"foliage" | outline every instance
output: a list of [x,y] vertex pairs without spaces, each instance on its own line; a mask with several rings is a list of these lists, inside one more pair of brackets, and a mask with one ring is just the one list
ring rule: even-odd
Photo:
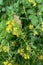
[[43,65],[43,0],[0,0],[0,65]]

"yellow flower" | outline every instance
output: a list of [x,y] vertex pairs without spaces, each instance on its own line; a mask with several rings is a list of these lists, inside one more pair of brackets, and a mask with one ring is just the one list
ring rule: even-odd
[[27,51],[32,49],[28,46],[26,48]]
[[16,31],[17,31],[17,27],[14,27],[13,30]]
[[13,33],[12,34],[17,36],[18,38],[18,33],[13,31]]
[[8,20],[6,24],[8,25],[11,24],[10,20],[9,22]]
[[25,53],[24,55],[24,59],[27,59],[27,55]]
[[8,52],[8,46],[4,46],[3,49],[4,52]]
[[13,21],[12,19],[11,24],[14,25],[15,23],[14,19]]
[[29,50],[28,46],[27,48],[26,46],[26,50]]
[[3,64],[6,65],[8,64],[8,61],[4,61]]
[[38,4],[35,2],[33,2],[33,6],[36,6]]
[[9,34],[10,31],[10,28],[7,27],[6,30]]
[[41,26],[43,29],[43,24]]
[[24,51],[24,49],[18,49],[18,53],[21,55],[23,55]]
[[31,23],[29,26],[29,29],[33,29],[34,27]]
[[34,36],[38,35],[38,32],[35,30],[33,34],[34,34]]
[[18,49],[18,53],[24,52],[24,49]]
[[17,36],[18,38],[17,27],[14,27],[13,30],[12,34]]
[[2,63],[5,65],[12,65],[12,63],[9,63],[7,60]]
[[43,22],[40,23],[43,25]]
[[30,56],[26,54],[24,54],[24,59],[30,59]]
[[18,53],[20,53],[20,49],[18,49]]
[[39,55],[38,58],[38,59],[43,60],[43,55]]
[[30,59],[30,55],[27,55],[27,59]]
[[40,12],[37,13],[40,15],[42,15],[42,13]]
[[12,63],[8,63],[8,65],[12,65]]
[[6,24],[9,25],[14,25],[15,23],[15,21],[14,20],[10,21],[8,20]]
[[11,24],[10,26],[9,24],[6,29],[6,30],[9,34],[12,28]]
[[38,4],[33,0],[29,0],[29,2],[33,4],[33,6],[36,6]]
[[29,0],[30,3],[34,2],[32,1],[34,0]]

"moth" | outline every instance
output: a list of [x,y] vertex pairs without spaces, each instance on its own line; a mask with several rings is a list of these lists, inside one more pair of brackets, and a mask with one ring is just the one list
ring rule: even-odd
[[18,15],[14,15],[14,21],[21,26],[22,26],[21,20],[20,19]]

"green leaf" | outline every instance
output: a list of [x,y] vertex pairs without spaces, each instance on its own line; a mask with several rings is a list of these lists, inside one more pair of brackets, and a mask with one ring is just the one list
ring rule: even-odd
[[42,0],[36,0],[37,3],[42,3]]
[[4,4],[3,3],[3,0],[0,0],[0,5]]
[[36,16],[34,15],[30,15],[29,18],[30,19],[32,24],[36,26],[38,24],[38,20]]
[[43,4],[39,5],[38,6],[39,11],[43,12]]

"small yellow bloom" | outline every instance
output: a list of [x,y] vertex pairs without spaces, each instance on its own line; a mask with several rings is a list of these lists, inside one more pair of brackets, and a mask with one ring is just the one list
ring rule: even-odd
[[26,54],[24,54],[24,59],[30,59],[30,56]]
[[24,52],[24,49],[18,49],[18,53]]
[[26,48],[27,51],[32,49],[28,46]]
[[43,29],[43,24],[41,26]]
[[17,31],[17,27],[14,27],[13,30],[16,31]]
[[40,12],[37,13],[40,15],[42,15],[42,13]]
[[33,34],[34,34],[34,36],[38,35],[38,32],[35,30]]
[[24,49],[18,49],[18,53],[21,55],[23,55],[24,51]]
[[4,46],[3,49],[4,52],[8,52],[8,46]]
[[3,64],[6,65],[8,64],[8,61],[4,61]]
[[18,49],[18,53],[20,53],[20,49]]
[[24,59],[27,59],[27,55],[25,53],[24,55]]
[[13,21],[12,19],[11,24],[14,25],[15,23],[14,19]]
[[9,34],[12,28],[11,24],[10,26],[9,24],[6,29],[6,30]]
[[12,65],[12,63],[8,63],[8,65]]
[[33,6],[36,6],[38,4],[35,2],[34,1]]
[[20,55],[23,56],[23,53],[21,51]]
[[33,29],[34,27],[31,23],[29,26],[29,29]]
[[33,6],[36,6],[38,4],[33,0],[29,0],[29,2],[33,4]]
[[29,0],[30,3],[34,2],[32,1],[34,0]]
[[13,33],[12,34],[17,36],[18,38],[17,27],[14,27],[13,29]]
[[12,34],[17,36],[18,38],[18,33],[14,31],[13,32]]
[[28,46],[27,48],[26,46],[26,50],[29,50]]
[[6,24],[8,25],[11,24],[10,20],[9,22],[8,20]]
[[11,63],[6,60],[6,61],[3,62],[4,65],[12,65],[12,63]]
[[43,22],[40,23],[43,25]]
[[43,55],[39,55],[38,58],[38,59],[43,60]]
[[30,59],[30,55],[27,55],[27,59]]
[[9,34],[10,31],[10,28],[7,27],[6,30]]

